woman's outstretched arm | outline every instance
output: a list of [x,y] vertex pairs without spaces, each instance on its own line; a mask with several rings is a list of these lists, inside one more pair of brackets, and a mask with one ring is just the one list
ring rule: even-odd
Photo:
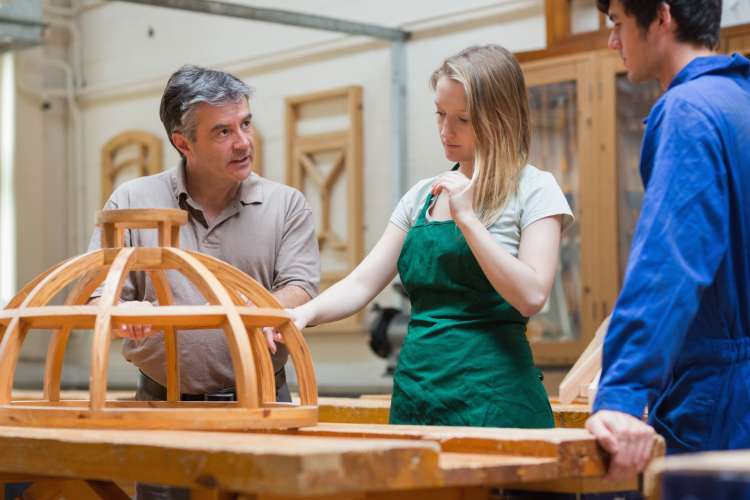
[[365,258],[349,275],[326,290],[316,298],[305,304],[290,310],[297,327],[301,329],[308,325],[312,325],[334,321],[350,316],[364,307],[393,280],[397,272],[397,261],[405,238],[406,232],[389,223],[380,239]]

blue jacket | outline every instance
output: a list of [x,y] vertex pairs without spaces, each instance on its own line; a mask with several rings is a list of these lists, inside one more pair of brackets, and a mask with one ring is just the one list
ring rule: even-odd
[[666,439],[668,453],[720,449],[750,448],[750,62],[741,55],[698,57],[681,70],[649,113],[639,165],[645,192],[623,286],[614,309],[603,350],[603,372],[593,410],[610,409],[640,417],[648,404],[649,422]]

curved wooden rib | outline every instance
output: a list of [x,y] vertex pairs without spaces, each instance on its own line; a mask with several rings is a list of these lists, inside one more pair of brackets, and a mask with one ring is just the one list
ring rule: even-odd
[[103,291],[99,301],[99,312],[94,329],[91,356],[91,365],[89,381],[90,408],[93,412],[103,410],[106,404],[107,372],[111,339],[111,309],[119,300],[121,291],[130,268],[134,264],[136,248],[122,248],[110,268],[105,281]]
[[[218,259],[196,252],[190,253],[207,266],[231,292],[235,298],[235,304],[245,306],[249,300],[259,307],[269,307],[282,308],[278,301],[259,284],[237,269]],[[263,403],[276,402],[275,374],[271,357],[262,328],[252,328],[249,332],[253,355],[258,369],[259,389]]]
[[[44,383],[44,398],[49,401],[60,401],[60,386],[63,362],[66,348],[72,328],[66,325],[53,332],[48,348],[45,366]],[[79,280],[66,298],[64,305],[84,305],[96,288],[100,285],[107,275],[107,269],[90,271]]]
[[33,289],[45,278],[52,272],[59,267],[63,265],[71,259],[67,259],[55,265],[35,277],[22,288],[8,303],[5,307],[5,309],[11,309],[19,307],[24,300]]
[[55,297],[60,291],[87,272],[97,269],[104,265],[103,260],[103,250],[98,249],[87,253],[75,258],[70,259],[47,276],[29,295],[19,308],[26,307],[37,307],[47,305],[51,299]]
[[[167,401],[174,402],[180,400],[180,380],[178,343],[175,329],[172,325],[164,327],[164,338],[166,354],[167,394]],[[157,297],[160,306],[167,306],[173,304],[173,297],[166,278],[166,274],[164,270],[154,270],[149,272]]]
[[224,286],[209,270],[204,264],[188,252],[175,248],[164,248],[163,259],[167,263],[171,261],[179,265],[179,269],[196,285],[207,300],[215,302],[224,307],[227,320],[224,329],[234,369],[237,397],[239,406],[243,408],[257,408],[259,404],[258,384],[256,376],[256,368],[245,326],[230,297]]
[[25,307],[35,307],[46,305],[57,293],[83,273],[102,264],[102,255],[100,250],[95,250],[75,258],[69,259],[37,281],[35,286],[26,294],[18,307],[18,315],[10,321],[0,342],[0,404],[6,404],[11,401],[14,375],[21,347],[25,338],[26,330],[21,323],[20,318]]
[[[301,404],[306,405],[317,405],[317,388],[315,374],[312,362],[312,357],[302,335],[290,320],[278,328],[288,348],[298,380]],[[259,283],[251,279],[240,270],[222,261],[207,255],[190,252],[223,282],[243,293],[259,307],[283,308],[276,298]],[[268,358],[270,362],[270,354]]]
[[[262,403],[276,402],[276,393],[273,367],[262,330],[249,325],[245,322],[246,329],[247,328],[252,349],[252,353],[256,369],[256,377],[258,385],[257,389]],[[248,305],[248,298],[233,288],[222,281],[234,304],[238,305],[238,309]]]

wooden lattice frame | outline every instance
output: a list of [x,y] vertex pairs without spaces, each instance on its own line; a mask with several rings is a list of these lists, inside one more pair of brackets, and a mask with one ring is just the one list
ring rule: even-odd
[[[363,260],[363,248],[362,141],[362,88],[356,85],[342,88],[300,96],[286,98],[287,155],[286,178],[288,184],[304,192],[306,176],[312,179],[317,186],[321,202],[321,226],[318,232],[318,239],[321,250],[327,246],[346,253],[346,270],[337,272],[323,270],[321,282],[324,288],[342,278]],[[305,105],[344,98],[347,103],[349,126],[346,130],[317,134],[297,135],[297,125],[300,118],[300,109]],[[332,213],[331,192],[343,173],[346,177],[347,187],[346,205],[347,221],[346,235],[340,238],[331,227]],[[333,168],[325,177],[316,166],[311,155],[329,151],[338,155]]]
[[[101,156],[101,201],[103,207],[113,190],[115,181],[119,172],[124,169],[136,166],[139,176],[143,176],[156,174],[162,170],[162,142],[159,137],[144,131],[133,130],[122,132],[111,139],[102,147]],[[139,151],[134,158],[118,161],[121,150],[136,147]]]
[[[278,301],[258,283],[231,265],[207,255],[178,248],[179,226],[187,220],[186,212],[172,209],[130,209],[99,212],[97,219],[102,228],[102,248],[67,260],[51,268],[28,283],[0,313],[0,424],[33,426],[204,429],[286,428],[312,425],[317,422],[317,390],[311,356],[302,336]],[[106,401],[107,372],[112,330],[124,324],[149,324],[164,331],[167,365],[167,402]],[[176,329],[219,328],[225,332],[235,374],[237,402],[180,402]],[[43,401],[12,401],[13,377],[23,341],[29,329],[55,329],[47,354]],[[89,394],[89,401],[60,401],[60,389],[63,357],[70,333],[73,328],[93,329]],[[297,374],[301,405],[277,403],[272,362],[262,331],[262,327],[276,327],[284,339]],[[156,290],[159,306],[117,305],[127,272],[148,271]],[[209,303],[204,306],[174,306],[165,273],[170,268],[182,272],[198,289]],[[128,228],[157,228],[160,246],[155,248],[123,247],[123,231]],[[74,284],[63,306],[48,306],[50,300],[69,284]],[[93,291],[103,282],[103,292],[97,305],[85,305]],[[258,307],[248,307],[248,300]]]

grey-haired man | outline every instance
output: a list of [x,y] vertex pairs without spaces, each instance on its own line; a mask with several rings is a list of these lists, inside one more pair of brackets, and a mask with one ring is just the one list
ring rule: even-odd
[[[286,307],[295,307],[308,301],[317,293],[320,273],[319,253],[310,208],[299,191],[253,174],[254,148],[248,86],[233,75],[194,66],[183,66],[170,77],[161,100],[160,115],[171,143],[180,153],[182,160],[179,166],[159,174],[129,181],[117,188],[104,208],[181,208],[188,212],[188,223],[180,229],[180,248],[203,252],[234,265],[261,283]],[[223,331],[180,331],[179,342],[182,400],[231,398],[234,385],[232,365]],[[125,338],[123,355],[141,371],[137,399],[146,400],[165,399],[165,347],[161,333],[153,334],[147,326],[130,326],[116,332]],[[157,302],[154,287],[145,272],[131,273],[122,292],[122,301]],[[278,401],[291,401],[283,369],[288,355],[282,344],[277,344],[268,332],[268,343],[273,355]],[[182,275],[167,273],[175,304],[204,304],[206,300]],[[154,230],[129,230],[126,235],[126,246],[158,246]],[[184,493],[165,490],[147,492],[139,486],[139,498],[181,498]],[[90,249],[99,248],[100,238],[98,229],[91,238]]]

